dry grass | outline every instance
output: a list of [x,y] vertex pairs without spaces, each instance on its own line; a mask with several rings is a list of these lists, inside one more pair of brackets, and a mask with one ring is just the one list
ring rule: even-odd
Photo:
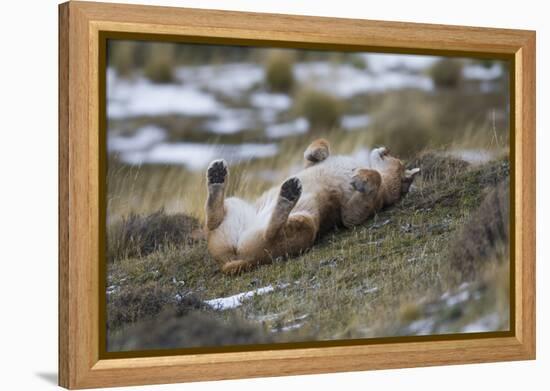
[[192,244],[202,237],[202,233],[201,226],[198,220],[189,216],[181,214],[166,215],[163,209],[148,216],[141,216],[133,214],[109,225],[107,234],[108,248],[107,258],[109,262],[131,257],[143,257],[153,252],[162,250],[165,247],[185,243]]
[[453,245],[450,258],[452,268],[460,271],[461,276],[474,279],[484,272],[486,267],[485,262],[495,260],[504,260],[508,258],[509,228],[509,181],[505,181],[492,189],[487,189],[488,193],[481,204],[477,212],[473,214],[463,228],[458,239]]
[[[133,166],[122,164],[116,161],[110,161],[107,176],[107,203],[109,220],[113,223],[131,214],[150,214],[162,209],[168,214],[183,213],[203,221],[204,205],[206,197],[206,182],[205,171],[190,171],[180,166],[159,165]],[[228,196],[234,195],[250,200],[254,199],[271,187],[281,183],[283,179],[302,167],[303,163],[303,152],[312,140],[310,135],[284,139],[279,145],[280,153],[272,157],[247,161],[231,166],[227,192]],[[334,153],[347,154],[367,145],[368,134],[361,132],[348,133],[344,138],[338,128],[319,132],[318,137],[324,137],[330,141]]]
[[[204,241],[170,246],[141,257],[130,257],[111,264],[109,270],[109,284],[114,292],[108,295],[109,309],[113,311],[110,335],[115,340],[122,338],[121,346],[141,347],[156,346],[151,340],[168,340],[172,347],[192,346],[186,336],[168,338],[162,334],[169,328],[145,326],[163,310],[174,306],[174,296],[179,295],[193,305],[199,305],[209,299],[227,296],[265,286],[285,286],[269,294],[253,297],[234,310],[206,312],[225,325],[256,324],[250,342],[240,339],[227,343],[252,343],[268,331],[273,341],[292,341],[378,337],[391,335],[457,332],[488,323],[496,329],[506,329],[508,320],[507,303],[503,298],[507,263],[487,261],[473,280],[467,268],[451,262],[449,248],[456,242],[485,196],[485,190],[508,178],[509,166],[506,159],[479,166],[468,166],[448,158],[438,159],[427,152],[413,162],[426,169],[427,174],[418,180],[408,196],[395,206],[379,213],[365,225],[351,230],[338,230],[323,236],[307,254],[276,263],[236,277],[228,277],[220,273],[215,263],[207,253]],[[453,305],[448,297],[464,297],[468,298]],[[136,324],[136,331],[129,332],[124,324]],[[205,312],[204,308],[191,309],[186,313]],[[496,259],[503,254],[496,251],[489,256]],[[460,284],[470,281],[466,288]],[[121,308],[129,313],[119,314]],[[135,342],[126,345],[128,338]]]

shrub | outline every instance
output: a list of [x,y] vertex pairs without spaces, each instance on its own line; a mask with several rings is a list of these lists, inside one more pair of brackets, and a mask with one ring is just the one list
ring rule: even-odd
[[173,44],[156,43],[151,45],[148,58],[144,70],[144,75],[154,83],[170,83],[174,81],[174,73],[173,71],[175,63],[175,48]]
[[298,96],[296,104],[298,114],[304,116],[309,122],[310,129],[317,131],[324,131],[339,126],[342,112],[342,103],[335,97],[329,94],[320,91],[312,90],[305,90]]
[[142,257],[169,245],[190,244],[199,238],[201,234],[200,225],[197,219],[183,214],[166,215],[163,210],[157,212],[147,216],[141,216],[133,214],[113,224],[108,227],[107,252],[107,257],[109,262],[129,257]]
[[478,276],[487,267],[487,262],[494,260],[500,262],[508,259],[509,227],[509,181],[505,180],[499,184],[488,193],[479,207],[471,216],[469,220],[464,226],[458,239],[450,250],[450,262],[452,268],[460,273],[465,278],[470,279]]
[[432,181],[444,180],[447,178],[455,177],[462,174],[468,169],[469,165],[466,161],[449,156],[445,156],[443,152],[431,151],[424,151],[408,162],[408,167],[421,167],[421,175],[423,180]]
[[108,329],[113,329],[118,328],[128,323],[133,323],[144,318],[151,317],[159,313],[167,305],[175,302],[176,288],[172,285],[164,284],[160,284],[156,281],[149,281],[139,284],[122,286],[116,291],[107,296],[107,325]]
[[437,134],[436,129],[436,114],[433,106],[420,94],[411,91],[388,94],[384,97],[380,105],[374,112],[371,128],[373,145],[385,145],[397,156],[404,158],[410,157],[430,146]]
[[268,57],[266,67],[266,71],[265,75],[267,86],[271,91],[288,93],[294,85],[293,63],[294,63],[293,57],[289,53],[276,51],[271,53]]
[[362,70],[366,70],[368,67],[368,65],[364,57],[358,54],[352,54],[349,58],[349,63],[355,68]]
[[109,64],[116,70],[118,77],[129,77],[136,67],[134,59],[137,44],[136,42],[126,41],[113,41],[109,43],[108,56]]
[[130,326],[116,333],[110,333],[108,340],[108,350],[113,351],[120,351],[154,349],[171,349],[179,347],[183,348],[196,347],[267,343],[274,342],[274,338],[263,330],[263,328],[249,323],[235,316],[228,322],[222,321],[219,317],[208,311],[194,311],[182,316],[171,310],[165,310],[153,319],[141,322],[135,325]]
[[454,88],[458,87],[462,79],[462,64],[459,60],[450,58],[446,58],[440,60],[433,64],[429,71],[429,73],[436,87],[444,89],[450,88]]

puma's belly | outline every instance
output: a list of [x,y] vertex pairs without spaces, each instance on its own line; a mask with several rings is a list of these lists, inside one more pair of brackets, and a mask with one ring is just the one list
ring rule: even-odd
[[352,158],[340,156],[330,157],[322,162],[303,170],[296,175],[301,181],[303,190],[302,195],[295,209],[297,212],[301,210],[314,210],[319,217],[320,228],[321,232],[331,228],[341,223],[341,211],[342,205],[348,201],[352,194],[351,182],[354,169],[359,167],[358,163]]
[[[353,170],[361,166],[355,159],[345,156],[331,156],[324,161],[300,171],[294,176],[300,179],[302,186],[302,193],[292,213],[303,213],[318,217],[321,231],[328,229],[340,223],[341,217],[340,213],[342,205],[348,201],[352,194],[351,182]],[[255,203],[257,214],[257,224],[267,224],[276,204],[280,185],[265,192]]]
[[352,190],[350,186],[354,170],[360,167],[359,163],[355,159],[344,156],[335,156],[328,158],[324,161],[313,166],[303,170],[296,175],[301,181],[304,192],[335,192],[346,198],[346,194]]

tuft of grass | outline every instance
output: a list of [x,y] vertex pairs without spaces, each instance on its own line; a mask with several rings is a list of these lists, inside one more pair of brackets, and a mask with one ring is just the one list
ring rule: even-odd
[[296,110],[299,115],[303,116],[309,121],[310,131],[317,132],[329,130],[338,127],[340,123],[342,112],[342,102],[337,98],[330,94],[312,89],[307,88],[301,91],[296,99]]
[[461,231],[459,238],[454,242],[450,256],[450,260],[452,268],[460,271],[461,278],[473,279],[484,270],[486,261],[497,259],[503,260],[508,258],[509,228],[509,181],[504,181],[488,192],[478,209],[470,218]]
[[458,87],[462,80],[462,71],[463,65],[461,60],[450,58],[443,58],[432,65],[429,71],[429,74],[437,88],[444,89],[453,89]]
[[108,50],[108,56],[109,64],[114,67],[119,77],[127,77],[131,76],[136,67],[134,55],[136,51],[137,43],[132,41],[119,41],[115,40],[110,42]]
[[427,103],[426,98],[412,91],[396,94],[388,94],[383,97],[378,108],[373,114],[372,132],[373,144],[378,145],[387,145],[396,156],[407,158],[413,156],[421,150],[431,146],[437,134],[436,127],[436,112],[433,105]]
[[175,62],[175,47],[173,44],[165,43],[155,43],[150,45],[150,52],[144,67],[144,75],[151,81],[158,84],[173,83],[175,80],[174,72]]
[[141,257],[162,249],[164,247],[181,243],[186,243],[191,244],[202,236],[202,231],[199,221],[193,217],[182,214],[166,215],[163,209],[148,216],[143,216],[132,214],[110,225],[108,229],[108,249],[107,260],[111,262],[121,259],[131,257]]
[[107,327],[109,331],[125,324],[133,323],[144,318],[151,317],[157,314],[167,306],[173,304],[176,292],[173,286],[166,286],[158,284],[153,281],[145,281],[139,284],[122,286],[112,286],[110,291],[108,287],[107,308]]
[[423,180],[436,181],[445,181],[446,177],[460,175],[468,169],[469,165],[468,163],[460,159],[449,156],[445,156],[442,151],[427,150],[420,153],[408,162],[408,167],[421,167]]
[[210,311],[198,311],[182,315],[172,310],[165,310],[154,318],[112,333],[108,339],[108,351],[129,351],[153,349],[168,349],[176,347],[213,347],[246,344],[270,343],[275,342],[274,336],[265,331],[263,327],[236,318],[226,321],[215,315]]
[[362,70],[364,70],[368,69],[368,65],[364,57],[360,55],[356,54],[352,54],[349,58],[349,63],[355,68]]
[[276,50],[278,51],[271,51],[267,58],[265,68],[265,80],[268,87],[271,91],[278,92],[289,93],[292,89],[295,82],[293,70],[294,63],[294,59],[290,52]]

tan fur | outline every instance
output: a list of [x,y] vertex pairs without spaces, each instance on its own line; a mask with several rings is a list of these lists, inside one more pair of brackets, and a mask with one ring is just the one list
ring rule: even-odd
[[222,161],[212,162],[207,172],[208,182],[208,195],[206,205],[206,226],[209,252],[219,264],[223,273],[234,274],[249,270],[261,264],[267,264],[278,258],[299,254],[312,246],[318,235],[340,225],[350,227],[364,223],[376,211],[397,201],[407,192],[414,176],[419,170],[407,170],[401,161],[391,156],[385,148],[375,149],[371,154],[370,167],[362,167],[354,158],[343,156],[329,156],[330,147],[326,140],[321,139],[313,142],[304,152],[305,168],[282,184],[267,191],[253,204],[234,198],[224,199],[228,173],[227,165]]

